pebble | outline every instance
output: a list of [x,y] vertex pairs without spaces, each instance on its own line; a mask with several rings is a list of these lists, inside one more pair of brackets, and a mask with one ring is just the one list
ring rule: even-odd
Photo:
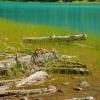
[[70,84],[68,82],[64,82],[63,85],[66,86]]
[[84,81],[80,83],[79,86],[85,88],[90,86],[90,84],[86,81]]
[[60,88],[59,90],[58,88],[57,93],[63,93],[63,92]]
[[74,87],[73,90],[77,91],[81,91],[84,90],[80,87]]

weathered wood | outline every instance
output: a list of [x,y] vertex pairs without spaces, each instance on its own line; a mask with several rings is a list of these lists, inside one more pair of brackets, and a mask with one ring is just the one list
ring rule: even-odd
[[37,72],[36,72],[29,76],[25,78],[20,81],[19,81],[16,83],[16,87],[19,87],[24,85],[27,84],[38,83],[36,82],[42,81],[48,77],[48,74],[44,71],[39,71]]
[[20,96],[26,95],[29,94],[27,95],[36,94],[42,94],[43,95],[49,93],[55,93],[56,91],[56,87],[54,86],[50,86],[50,87],[38,89],[34,89],[24,90],[10,90],[0,91],[0,97],[9,96],[15,95]]
[[49,36],[45,37],[47,36],[41,37],[25,37],[22,39],[24,43],[31,43],[33,41],[38,40],[36,41],[45,40],[63,40],[67,41],[80,40],[84,40],[88,37],[87,36],[86,34],[79,34],[81,35],[76,35],[62,36],[58,36],[52,35],[54,36]]
[[88,75],[89,74],[89,70],[88,69],[83,67],[84,68],[80,67],[79,68],[77,67],[51,67],[53,68],[49,68],[45,69],[46,71],[54,73],[66,74],[70,74],[83,75]]
[[17,79],[15,80],[0,80],[0,86],[6,85],[10,83],[15,83],[19,81],[21,81],[21,79]]

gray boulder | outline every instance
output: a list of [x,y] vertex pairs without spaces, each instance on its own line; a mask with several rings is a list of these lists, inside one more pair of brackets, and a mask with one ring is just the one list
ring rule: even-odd
[[48,63],[49,62],[50,64],[50,62],[59,60],[58,54],[57,54],[56,50],[47,51],[46,49],[36,49],[34,53],[32,55],[32,59],[33,63],[34,63],[39,66],[41,66]]

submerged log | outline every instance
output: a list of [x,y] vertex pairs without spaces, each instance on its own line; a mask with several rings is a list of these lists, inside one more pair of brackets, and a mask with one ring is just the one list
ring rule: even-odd
[[88,75],[89,74],[89,70],[88,69],[83,67],[84,68],[80,67],[79,68],[77,67],[54,67],[46,69],[46,71],[54,73],[66,74],[70,74],[83,75]]
[[88,37],[87,36],[86,34],[79,34],[81,35],[76,35],[62,36],[54,36],[56,35],[51,36],[37,37],[25,37],[22,39],[24,43],[30,43],[37,40],[37,41],[44,40],[60,40],[69,41],[80,40],[84,40]]
[[55,86],[50,86],[46,88],[36,89],[22,90],[10,90],[0,91],[0,97],[9,96],[16,95],[17,96],[21,96],[29,94],[28,95],[34,94],[35,95],[36,94],[43,95],[51,93],[55,93],[57,90]]

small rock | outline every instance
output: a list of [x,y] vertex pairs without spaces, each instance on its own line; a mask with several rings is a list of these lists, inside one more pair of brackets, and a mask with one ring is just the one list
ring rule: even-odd
[[84,81],[80,83],[79,86],[85,88],[90,86],[90,84],[86,81]]
[[47,89],[51,91],[53,93],[55,93],[57,90],[55,86],[51,85],[49,85]]
[[57,79],[54,78],[50,80],[54,81]]
[[74,87],[73,90],[77,91],[81,91],[84,90],[80,87]]
[[70,84],[68,82],[64,82],[63,85],[66,86]]
[[72,98],[74,99],[70,99],[73,100],[82,100],[79,98]]
[[28,100],[28,98],[26,97],[21,97],[20,100]]
[[83,97],[82,100],[95,100],[94,97],[90,96],[88,97]]
[[59,90],[58,88],[57,93],[63,93],[63,92],[60,88]]

